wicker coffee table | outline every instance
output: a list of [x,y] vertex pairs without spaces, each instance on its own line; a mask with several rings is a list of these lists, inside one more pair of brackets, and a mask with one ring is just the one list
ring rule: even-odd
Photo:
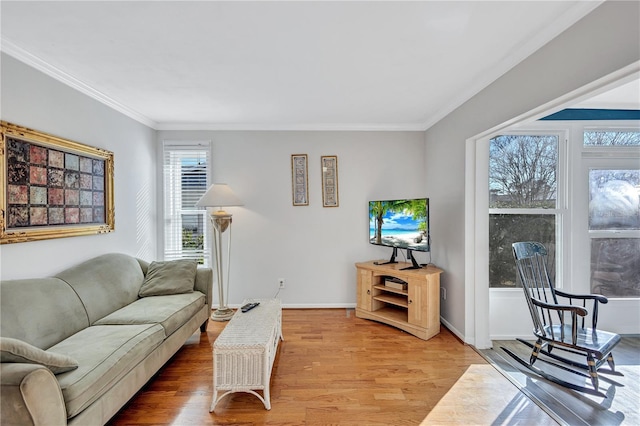
[[[270,378],[279,340],[283,340],[281,328],[281,307],[279,299],[249,299],[242,303],[260,302],[259,306],[245,313],[238,310],[215,341],[213,345],[213,397],[209,412],[213,412],[218,402],[227,395],[236,392],[248,392],[258,397],[263,403],[267,410],[271,409],[269,387]],[[255,390],[262,390],[263,395],[258,394]],[[218,392],[224,392],[219,397]]]

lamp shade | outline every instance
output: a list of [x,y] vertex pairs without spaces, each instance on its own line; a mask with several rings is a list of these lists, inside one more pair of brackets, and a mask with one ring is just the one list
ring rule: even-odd
[[200,198],[196,204],[197,207],[219,207],[242,206],[243,202],[236,196],[228,185],[223,183],[213,183],[208,189],[204,195]]

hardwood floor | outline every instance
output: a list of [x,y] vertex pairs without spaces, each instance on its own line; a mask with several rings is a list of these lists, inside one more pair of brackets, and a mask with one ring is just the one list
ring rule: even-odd
[[206,333],[196,333],[165,367],[110,422],[110,426],[133,425],[321,425],[329,424],[364,425],[461,424],[467,425],[514,424],[549,425],[557,423],[527,398],[509,381],[472,348],[463,344],[443,326],[441,333],[428,341],[424,341],[387,325],[356,318],[352,309],[284,309],[283,314],[283,341],[280,345],[271,380],[271,410],[267,411],[255,395],[237,393],[226,397],[218,404],[214,413],[208,412],[212,396],[212,344],[226,323],[210,323]]
[[[600,374],[600,389],[608,398],[593,396],[571,390],[545,380],[523,368],[500,348],[504,347],[519,355],[523,360],[528,360],[531,352],[529,348],[514,340],[493,342],[494,349],[481,352],[500,368],[532,398],[551,412],[553,417],[561,423],[571,425],[640,425],[640,336],[624,336],[613,352],[617,370],[625,376]],[[537,361],[535,365],[551,374],[573,384],[581,386],[589,386],[590,380]],[[558,352],[562,355],[571,357],[580,362],[585,362],[584,357],[577,357]]]

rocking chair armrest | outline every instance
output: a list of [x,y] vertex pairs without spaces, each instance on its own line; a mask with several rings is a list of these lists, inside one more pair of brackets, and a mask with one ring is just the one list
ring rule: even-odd
[[575,312],[577,315],[584,316],[588,315],[588,311],[586,309],[579,306],[568,305],[552,304],[546,303],[531,297],[531,301],[536,305],[542,308],[547,309],[558,311],[566,311]]
[[577,295],[564,292],[559,290],[555,290],[556,295],[567,298],[586,300],[595,300],[600,303],[604,304],[608,304],[608,298],[604,296],[600,295],[593,294],[583,295]]

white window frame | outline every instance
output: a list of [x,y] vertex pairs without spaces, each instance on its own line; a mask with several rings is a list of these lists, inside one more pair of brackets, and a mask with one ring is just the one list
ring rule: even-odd
[[[495,214],[514,215],[556,215],[556,251],[555,266],[556,282],[554,283],[557,288],[562,288],[565,281],[565,266],[567,258],[566,251],[567,239],[563,231],[569,229],[567,216],[568,210],[568,131],[543,124],[529,130],[524,129],[505,131],[487,138],[486,149],[488,150],[491,139],[503,135],[530,136],[556,136],[558,141],[558,160],[556,174],[556,207],[547,209],[541,208],[488,208],[487,219],[489,215]],[[522,288],[492,288],[489,282],[490,291],[494,293],[507,292],[512,293],[516,290],[521,297]],[[489,185],[487,180],[485,188],[487,200],[489,196]],[[489,156],[487,152],[487,166],[489,163]],[[489,231],[487,226],[487,237]]]
[[[161,171],[159,171],[161,184],[160,209],[162,217],[160,222],[159,257],[165,260],[171,260],[185,258],[202,257],[204,262],[203,266],[210,267],[211,263],[211,232],[206,208],[196,208],[183,210],[181,202],[182,198],[182,192],[181,177],[171,176],[165,173],[168,166],[166,160],[168,155],[172,151],[185,153],[189,151],[197,151],[204,152],[207,161],[206,182],[204,192],[210,186],[212,157],[211,141],[197,141],[163,140],[160,156]],[[173,220],[180,220],[181,213],[196,214],[201,215],[204,231],[203,248],[202,252],[182,252],[182,226],[173,226]],[[172,240],[169,243],[174,247],[168,247],[168,239]]]
[[[605,120],[601,121],[594,121],[574,122],[572,132],[572,144],[579,162],[577,177],[573,189],[576,205],[581,207],[575,211],[576,219],[580,224],[580,229],[587,230],[583,232],[575,232],[575,244],[574,259],[591,259],[591,240],[595,238],[640,238],[640,230],[589,230],[588,223],[589,193],[589,171],[595,169],[621,170],[632,169],[640,169],[640,146],[585,146],[583,137],[584,131],[638,131],[640,127],[640,121],[632,120]],[[590,285],[591,275],[590,267],[575,270],[575,293],[590,293],[591,289]],[[617,300],[629,302],[639,300],[640,298],[615,298],[609,297],[610,300]]]
[[[488,198],[481,192],[487,187],[488,171],[488,152],[480,146],[485,139],[501,132],[527,127],[536,123],[531,121],[544,117],[615,86],[615,87],[630,81],[637,76],[638,63],[623,68],[556,99],[498,124],[491,128],[469,137],[465,140],[465,189],[464,193],[465,213],[465,228],[464,255],[466,259],[464,274],[465,311],[464,332],[464,341],[481,349],[492,348],[488,318],[490,307],[488,280],[488,253],[486,253],[488,228]],[[573,201],[576,190],[573,184],[580,159],[575,157],[575,150],[571,149],[567,159],[570,172],[568,199],[570,208],[574,205]],[[565,230],[578,229],[572,214],[565,217]],[[570,243],[566,248],[570,251],[577,246],[571,238]],[[571,256],[566,265],[566,271],[573,268]],[[555,122],[547,121],[548,128],[556,128]],[[565,121],[563,127],[569,127]],[[599,321],[604,324],[604,317]]]
[[[491,347],[491,340],[516,337],[530,337],[530,316],[523,297],[521,288],[489,288],[489,267],[488,258],[489,236],[489,212],[498,212],[502,209],[489,209],[489,148],[490,140],[499,135],[511,134],[532,135],[556,135],[558,139],[557,202],[555,209],[544,209],[557,216],[556,225],[556,285],[560,288],[566,287],[567,275],[570,270],[569,254],[571,250],[570,245],[571,216],[570,211],[569,175],[571,164],[568,148],[568,134],[567,123],[547,122],[535,122],[502,130],[469,142],[475,151],[475,227],[475,252],[485,252],[487,256],[475,256],[474,292],[480,292],[475,299],[477,302],[485,297],[486,302],[478,302],[487,307],[488,322],[475,320],[475,346],[482,348]],[[496,335],[496,318],[501,309],[504,316],[509,317],[509,324]],[[526,213],[541,214],[543,209],[509,209],[511,213]],[[527,324],[525,331],[506,329],[516,324]],[[481,309],[474,315],[482,315],[483,310]],[[486,296],[481,296],[483,289],[486,289]],[[483,340],[485,335],[489,340]]]

